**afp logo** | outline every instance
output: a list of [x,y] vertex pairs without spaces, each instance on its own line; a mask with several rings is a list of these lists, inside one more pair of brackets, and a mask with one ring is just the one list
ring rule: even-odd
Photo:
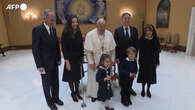
[[27,4],[25,3],[21,3],[23,4],[8,4],[6,8],[6,10],[15,10],[19,9],[23,11],[27,9]]

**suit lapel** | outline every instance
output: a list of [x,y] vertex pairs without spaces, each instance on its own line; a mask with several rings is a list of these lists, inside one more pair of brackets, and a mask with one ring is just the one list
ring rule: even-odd
[[125,35],[123,26],[122,25],[121,30],[122,38],[126,40],[124,41],[130,41],[132,38],[132,34],[133,32],[130,26],[130,34],[131,35],[129,39],[127,39]]
[[134,32],[132,27],[130,25],[130,34],[131,34],[130,38],[132,41],[133,37]]
[[124,30],[122,25],[120,29],[122,37],[122,38],[126,39],[125,36]]
[[46,37],[50,37],[50,36],[45,26],[44,25],[43,23],[42,25],[42,29],[44,34],[48,36]]

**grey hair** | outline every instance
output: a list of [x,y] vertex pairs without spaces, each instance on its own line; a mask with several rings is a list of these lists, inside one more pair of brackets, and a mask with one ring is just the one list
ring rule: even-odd
[[46,18],[47,18],[49,13],[53,11],[50,9],[45,9],[43,13],[43,17]]
[[101,22],[107,23],[106,22],[103,18],[102,18],[98,19],[98,20],[96,24],[99,24]]

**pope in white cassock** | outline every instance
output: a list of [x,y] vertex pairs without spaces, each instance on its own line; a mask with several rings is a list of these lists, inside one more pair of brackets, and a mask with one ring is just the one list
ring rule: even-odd
[[96,81],[96,67],[98,66],[100,58],[102,54],[109,54],[111,57],[113,63],[115,60],[115,49],[116,45],[114,39],[114,38],[111,32],[105,29],[106,25],[106,23],[104,19],[99,19],[97,22],[96,27],[98,27],[94,29],[87,33],[84,46],[85,51],[87,56],[88,62],[88,77],[87,92],[87,96],[91,98],[92,102],[95,102],[97,98],[98,84]]

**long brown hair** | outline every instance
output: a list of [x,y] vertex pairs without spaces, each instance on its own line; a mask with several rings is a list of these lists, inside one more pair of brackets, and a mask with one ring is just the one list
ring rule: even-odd
[[104,63],[105,59],[109,58],[111,61],[111,59],[110,55],[106,54],[102,54],[101,59],[100,57],[100,61],[98,67],[100,66],[104,67]]
[[[68,32],[71,36],[71,38],[75,38],[73,31],[72,24],[72,19],[76,18],[78,23],[78,17],[75,15],[70,15],[67,20],[67,22],[64,27],[63,32]],[[76,31],[75,30],[75,34],[77,32],[80,32],[80,28],[78,24]]]

